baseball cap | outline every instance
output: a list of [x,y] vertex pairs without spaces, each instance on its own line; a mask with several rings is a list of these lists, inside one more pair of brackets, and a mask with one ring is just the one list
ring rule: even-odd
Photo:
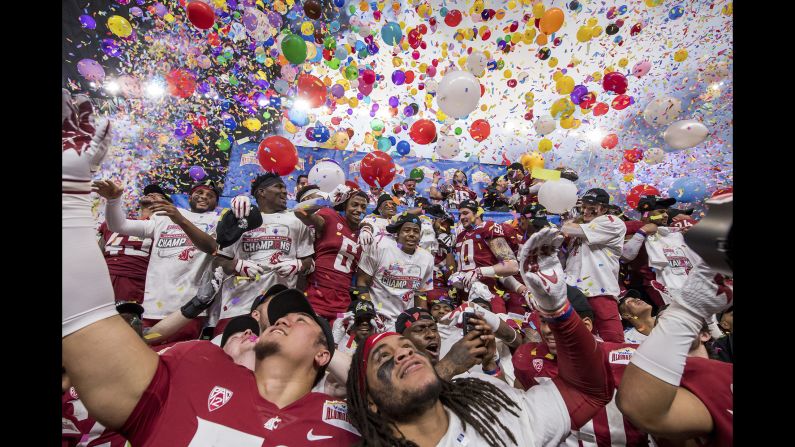
[[274,284],[263,294],[261,294],[254,299],[251,306],[250,312],[252,312],[261,304],[267,299],[272,296],[288,289],[285,285],[279,284]]
[[581,198],[583,203],[596,203],[606,205],[608,205],[610,200],[609,195],[604,189],[598,188],[592,188],[587,191]]
[[260,227],[263,223],[263,219],[261,213],[256,205],[251,205],[249,214],[245,219],[245,226],[241,227],[241,221],[236,218],[233,212],[229,209],[225,209],[220,219],[216,228],[216,240],[221,248],[228,247],[238,240],[242,235],[246,231]]
[[524,167],[521,163],[517,162],[513,162],[515,163],[511,163],[508,167],[507,170],[517,170],[524,171]]
[[473,213],[477,214],[479,207],[480,209],[479,203],[473,200],[469,199],[463,201],[459,203],[458,208],[458,209],[465,208],[470,209]]
[[220,346],[223,348],[227,342],[228,338],[237,333],[242,332],[249,328],[254,334],[259,335],[260,331],[258,322],[249,315],[241,315],[230,320],[230,321],[224,329],[221,340]]
[[[327,320],[317,315],[309,302],[303,292],[297,289],[289,288],[274,294],[269,302],[267,314],[269,323],[273,325],[281,318],[291,313],[304,313],[310,316],[320,327],[326,339],[326,345],[332,357],[335,349],[334,338],[331,329]],[[325,367],[321,369],[325,371]]]
[[391,201],[393,201],[392,196],[386,193],[382,193],[378,198],[376,206],[374,212],[373,210],[373,214],[377,215],[381,215],[379,210],[381,205],[386,202]]
[[412,323],[423,319],[428,320],[435,321],[435,320],[428,310],[420,307],[414,307],[406,310],[399,314],[396,320],[395,327],[396,332],[402,334],[406,328],[410,327]]
[[388,233],[395,234],[399,232],[403,224],[408,223],[413,223],[421,227],[421,222],[418,216],[405,212],[399,215],[394,222],[387,225],[386,230]]
[[560,177],[566,179],[567,179],[573,182],[578,180],[578,175],[573,169],[569,168],[562,168],[558,169],[561,171]]
[[666,214],[669,216],[669,219],[673,219],[675,216],[683,214],[688,215],[692,215],[693,211],[694,213],[694,208],[686,209],[669,208]]
[[171,197],[165,193],[165,191],[157,184],[150,184],[145,187],[143,191],[143,195],[153,194],[154,193],[163,195],[167,201],[173,203]]
[[640,198],[636,210],[642,213],[645,212],[658,210],[663,209],[667,209],[676,202],[676,198],[670,198],[662,199],[657,196],[653,195],[648,195]]
[[375,307],[372,301],[359,299],[352,302],[351,305],[351,309],[354,313],[355,320],[362,318],[370,319],[375,317],[376,315]]
[[213,180],[207,180],[196,184],[190,189],[189,194],[190,195],[198,189],[208,189],[212,191],[216,194],[216,198],[220,198],[221,194],[219,189],[216,184]]
[[525,206],[521,211],[521,215],[528,218],[542,217],[546,217],[547,214],[546,209],[544,206],[538,203],[534,203]]

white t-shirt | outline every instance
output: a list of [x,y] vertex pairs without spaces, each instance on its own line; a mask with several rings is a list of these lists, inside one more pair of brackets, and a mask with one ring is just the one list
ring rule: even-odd
[[370,295],[377,312],[383,316],[388,331],[393,331],[396,318],[403,311],[414,306],[414,291],[427,291],[432,289],[434,258],[428,251],[420,247],[416,248],[415,253],[411,255],[398,248],[396,241],[390,238],[385,238],[373,244],[370,256],[363,256],[359,266],[364,272],[374,278],[370,287]]
[[624,339],[625,339],[624,343],[641,344],[648,336],[643,334],[638,331],[633,327],[624,330]]
[[666,227],[659,227],[657,233],[647,237],[644,244],[648,255],[649,264],[655,271],[657,281],[663,284],[670,293],[674,290],[681,290],[688,275],[696,263],[704,261],[690,249],[685,242],[682,233],[673,231]]
[[[270,214],[261,213],[263,223],[260,227],[244,232],[236,242],[220,251],[224,255],[240,260],[249,260],[264,266],[270,265],[269,259],[276,253],[281,253],[281,261],[308,257],[314,253],[313,241],[308,227],[299,220],[292,212],[284,211]],[[275,284],[281,284],[291,288],[296,287],[298,276],[285,278],[266,270],[258,280],[238,277],[224,281],[221,293],[220,320],[250,313],[251,305],[254,299]]]
[[[527,447],[558,445],[569,435],[571,425],[569,413],[560,393],[552,381],[535,386],[526,391],[514,388],[500,380],[489,376],[477,376],[495,385],[520,407],[514,410],[518,417],[505,410],[498,412],[498,419],[513,435],[518,446]],[[449,424],[446,433],[437,445],[439,447],[457,447],[486,445],[485,441],[470,423],[463,429],[461,420],[449,409],[445,408],[449,418]],[[503,437],[507,445],[511,445],[508,435],[504,433]]]
[[[151,237],[153,241],[149,265],[147,271],[143,306],[145,311],[142,317],[152,319],[162,319],[174,312],[196,295],[199,281],[203,272],[209,267],[213,257],[197,249],[183,230],[168,217],[153,215],[149,220],[138,221],[145,225],[146,237]],[[185,216],[196,227],[215,238],[215,231],[221,210],[196,213],[178,207],[179,212]]]
[[625,224],[615,216],[605,215],[596,218],[588,223],[579,224],[587,238],[580,238],[575,242],[566,262],[566,267],[565,271],[567,284],[578,288],[587,296],[610,295],[616,298],[620,292],[618,281],[619,266],[626,230]]

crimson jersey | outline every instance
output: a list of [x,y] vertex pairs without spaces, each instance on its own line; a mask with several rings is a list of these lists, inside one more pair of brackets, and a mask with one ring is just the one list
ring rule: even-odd
[[103,254],[108,267],[110,275],[145,279],[150,257],[150,252],[152,243],[152,239],[140,239],[134,236],[124,235],[110,231],[107,226],[107,223],[103,222],[98,230],[101,234],[104,242]]
[[688,356],[680,386],[688,390],[700,399],[707,409],[712,417],[714,428],[713,432],[707,437],[699,440],[701,445],[710,446],[724,446],[733,445],[733,364],[714,360]]
[[62,447],[125,447],[127,440],[120,434],[107,428],[89,416],[86,408],[72,386],[62,397]]
[[466,186],[462,185],[453,185],[454,191],[447,200],[450,208],[457,209],[459,204],[463,201],[468,200],[477,200],[477,194],[473,190]]
[[336,400],[325,394],[310,392],[291,404],[281,409],[260,395],[254,374],[246,368],[237,364],[217,346],[207,341],[191,341],[176,344],[171,348],[160,352],[160,361],[154,377],[120,432],[128,437],[132,445],[138,447],[221,446],[254,447],[288,445],[347,446],[358,440],[358,433],[350,423],[345,402]]
[[353,275],[356,271],[362,248],[358,244],[358,233],[351,230],[348,225],[347,220],[331,208],[325,208],[320,210],[315,214],[323,219],[325,223],[322,231],[317,235],[314,245],[314,251],[315,271],[307,277],[308,286],[306,292],[309,300],[314,310],[325,317],[335,318],[336,314],[345,312],[350,304],[350,297],[349,293]]
[[[595,415],[593,419],[582,426],[578,432],[573,432],[564,445],[609,447],[624,446],[649,446],[648,435],[635,427],[627,420],[615,405],[615,393],[613,399]],[[555,377],[558,373],[557,357],[550,353],[546,344],[542,343],[527,343],[517,348],[512,358],[516,377],[525,389]],[[627,364],[638,345],[617,343],[601,342],[598,344],[608,357],[616,387],[616,393]]]
[[[468,229],[463,229],[457,235],[455,247],[455,255],[457,263],[457,270],[463,272],[474,270],[475,268],[491,266],[501,262],[493,253],[488,243],[493,239],[501,237],[505,238],[503,226],[492,221],[487,221],[479,225],[472,226]],[[484,277],[480,280],[495,293],[496,279]]]

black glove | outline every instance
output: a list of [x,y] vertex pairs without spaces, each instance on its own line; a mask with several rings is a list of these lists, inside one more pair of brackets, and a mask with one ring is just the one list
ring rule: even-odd
[[213,268],[208,268],[202,275],[197,293],[190,301],[181,307],[181,311],[182,315],[189,319],[194,319],[211,305],[220,289],[220,284],[214,281]]

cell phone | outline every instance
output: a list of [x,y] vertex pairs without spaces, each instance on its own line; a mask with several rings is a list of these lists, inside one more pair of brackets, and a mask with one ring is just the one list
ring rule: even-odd
[[476,314],[472,312],[464,312],[463,315],[463,335],[466,336],[468,332],[474,330],[475,326],[474,324],[470,323],[469,322],[470,318],[476,318]]

